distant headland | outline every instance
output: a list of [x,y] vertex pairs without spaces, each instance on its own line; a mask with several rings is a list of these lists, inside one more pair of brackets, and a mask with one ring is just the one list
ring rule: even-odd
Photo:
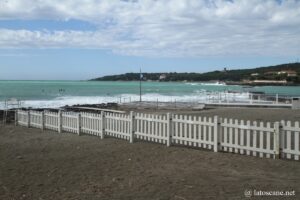
[[[174,72],[160,73],[143,73],[143,81],[156,81],[167,82],[171,81],[192,82],[210,82],[214,81],[223,82],[229,85],[235,84],[242,85],[300,85],[300,62],[292,63],[283,64],[272,66],[261,67],[250,69],[246,69],[230,70],[225,68],[221,71],[215,71],[203,73],[178,73]],[[125,74],[105,76],[93,79],[91,81],[140,81],[140,73],[125,73]]]

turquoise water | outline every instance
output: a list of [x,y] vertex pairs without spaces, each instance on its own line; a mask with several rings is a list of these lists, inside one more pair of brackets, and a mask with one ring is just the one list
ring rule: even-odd
[[[44,106],[49,106],[53,107],[67,104],[88,103],[99,103],[111,101],[116,101],[121,98],[135,100],[139,98],[139,82],[123,82],[69,81],[0,81],[0,101],[3,101],[8,98],[16,98],[24,101],[26,105],[35,107]],[[211,92],[216,92],[235,91],[243,93],[247,93],[247,90],[264,92],[268,94],[276,94],[294,96],[300,96],[300,87],[284,86],[271,86],[257,87],[246,89],[241,86],[233,86],[219,85],[207,83],[194,83],[172,82],[143,82],[142,85],[143,100],[154,100],[167,101],[177,99],[187,100],[200,98],[204,91]]]

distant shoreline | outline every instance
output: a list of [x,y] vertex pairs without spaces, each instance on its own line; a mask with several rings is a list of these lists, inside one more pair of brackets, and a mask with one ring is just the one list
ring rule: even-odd
[[227,86],[228,85],[234,85],[249,86],[300,86],[300,84],[294,83],[283,83],[285,84],[280,83],[276,84],[272,83],[251,83],[235,82],[225,82]]
[[224,83],[224,82],[228,85],[237,85],[263,86],[267,85],[276,86],[300,86],[300,63],[289,63],[273,66],[261,67],[249,69],[232,69],[224,68],[223,70],[219,70],[208,72],[203,73],[195,72],[153,72],[149,73],[145,72],[139,73],[126,73],[114,75],[108,75],[92,79],[94,81],[141,81],[139,80],[147,81],[170,82],[220,82]]
[[[223,85],[232,85],[249,86],[300,86],[300,84],[296,83],[280,83],[276,84],[272,83],[248,83],[240,82],[228,81],[224,81],[225,84]],[[151,82],[168,83],[213,83],[224,82],[222,81],[167,81],[149,80],[145,80],[141,81],[144,83],[147,82]],[[140,80],[96,80],[92,79],[87,81],[104,82],[137,82]]]

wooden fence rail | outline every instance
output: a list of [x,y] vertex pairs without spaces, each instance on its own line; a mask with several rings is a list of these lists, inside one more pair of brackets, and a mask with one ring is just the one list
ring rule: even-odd
[[282,158],[299,160],[300,152],[300,144],[299,137],[300,129],[299,122],[282,121],[273,123],[265,122],[248,121],[215,117],[205,117],[181,115],[173,115],[169,113],[162,115],[129,112],[129,114],[105,112],[103,111],[99,114],[84,112],[79,113],[71,112],[30,111],[18,110],[16,114],[17,124],[23,126],[45,129],[50,129],[59,132],[69,132],[79,134],[84,133],[102,138],[109,136],[128,140],[132,143],[135,140],[142,140],[164,144],[168,146],[172,144],[177,144],[208,149],[216,152],[220,151],[270,158]]

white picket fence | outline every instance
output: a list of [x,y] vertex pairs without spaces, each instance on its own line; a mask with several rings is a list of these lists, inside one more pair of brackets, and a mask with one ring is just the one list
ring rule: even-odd
[[49,129],[61,132],[69,132],[79,134],[83,133],[100,137],[109,136],[128,140],[132,143],[135,140],[142,140],[165,144],[169,146],[173,144],[209,149],[215,152],[221,151],[269,158],[282,158],[299,160],[300,152],[299,134],[300,130],[299,122],[282,121],[273,123],[265,122],[248,121],[215,117],[205,117],[181,115],[173,115],[169,113],[162,115],[139,113],[124,114],[108,112],[102,112],[99,114],[83,112],[79,113],[72,112],[28,111],[18,110],[16,114],[17,124],[24,126],[45,129]]
[[81,127],[80,127],[82,132],[91,135],[98,136],[102,138],[103,138],[102,132],[104,125],[103,127],[102,120],[102,114],[104,113],[99,114],[82,112],[81,115]]
[[71,112],[62,112],[61,115],[61,119],[62,121],[61,126],[62,131],[64,131],[74,133],[80,134],[80,114],[75,113]]
[[276,150],[276,145],[278,146],[275,141],[277,132],[276,134],[274,127],[275,126],[271,126],[271,123],[264,123],[262,122],[258,123],[255,121],[251,122],[249,121],[245,122],[244,120],[223,119],[221,123],[222,134],[221,145],[223,151],[227,152],[231,152],[262,157],[268,157],[266,158],[275,157],[279,153]]
[[192,116],[174,115],[173,122],[173,130],[172,139],[174,143],[179,144],[190,146],[199,147],[209,149],[214,149],[214,151],[218,151],[218,137],[214,134],[218,133],[217,129],[218,125],[218,117],[213,118],[201,117]]
[[130,140],[131,135],[130,133],[131,127],[129,126],[132,126],[130,116],[125,114],[115,113],[105,112],[104,117],[102,120],[104,120],[103,127],[105,135],[109,135],[110,136],[127,140]]
[[286,121],[288,122],[282,121],[281,120],[281,124],[282,128],[281,129],[283,134],[281,134],[280,139],[280,148],[282,149],[281,152],[281,157],[286,157],[284,158],[290,159],[299,160],[300,153],[299,146],[300,146],[299,141],[299,133],[300,131],[299,122],[295,122],[294,125],[293,125],[291,121]]
[[167,116],[159,115],[148,114],[140,113],[136,113],[135,118],[134,116],[135,122],[135,128],[134,133],[136,138],[138,139],[155,142],[159,143],[166,144],[170,147],[170,131],[168,128],[168,121]]
[[15,119],[16,123],[16,124],[29,127],[30,126],[29,122],[30,124],[30,111],[22,111],[18,110],[16,113],[16,118],[15,116],[16,120]]
[[52,130],[61,132],[60,126],[58,125],[62,122],[58,121],[61,120],[61,119],[58,114],[59,113],[54,112],[46,111],[44,113],[44,119],[42,119],[42,122],[44,122],[44,128]]
[[43,112],[34,111],[30,111],[29,117],[30,119],[29,118],[30,123],[29,121],[31,127],[39,128],[43,128],[43,122],[42,124],[43,115],[42,117],[43,113]]

